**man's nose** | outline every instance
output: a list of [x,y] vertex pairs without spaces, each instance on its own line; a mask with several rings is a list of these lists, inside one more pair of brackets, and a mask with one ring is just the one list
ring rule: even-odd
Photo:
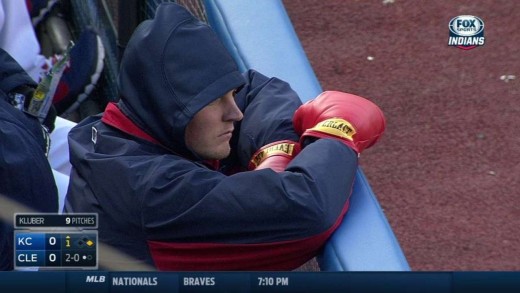
[[226,101],[225,106],[226,108],[225,113],[225,117],[224,117],[226,121],[238,121],[242,120],[243,116],[243,114],[237,105],[234,98],[234,95],[230,94],[224,97],[225,101]]
[[243,119],[243,114],[236,104],[234,100],[233,100],[230,106],[228,113],[229,120],[234,121],[239,121]]

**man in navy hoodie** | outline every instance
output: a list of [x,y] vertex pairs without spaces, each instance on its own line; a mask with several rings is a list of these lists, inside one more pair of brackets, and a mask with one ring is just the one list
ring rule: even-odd
[[66,205],[67,212],[91,212],[99,214],[99,236],[101,241],[119,249],[139,262],[152,265],[161,270],[292,270],[315,256],[324,243],[341,221],[348,208],[348,201],[356,171],[358,154],[374,143],[384,131],[385,123],[382,113],[374,104],[363,98],[339,92],[326,92],[311,102],[302,105],[298,96],[287,83],[276,78],[269,78],[253,70],[240,74],[234,61],[211,28],[195,18],[185,8],[169,2],[159,6],[153,19],[145,21],[136,29],[122,57],[119,80],[120,101],[108,105],[104,113],[81,121],[69,134],[70,156],[73,167]]
[[[38,119],[24,112],[22,108],[27,106],[36,85],[32,79],[6,51],[0,48],[0,197],[21,204],[26,208],[37,212],[58,213],[58,194],[52,171],[46,156],[48,149],[47,130],[43,128]],[[3,201],[1,214],[4,221],[0,220],[0,270],[13,270],[13,226],[9,222],[19,210],[10,210],[8,205]],[[15,99],[16,94],[24,96],[27,100]],[[53,118],[46,123],[51,129],[53,124]]]

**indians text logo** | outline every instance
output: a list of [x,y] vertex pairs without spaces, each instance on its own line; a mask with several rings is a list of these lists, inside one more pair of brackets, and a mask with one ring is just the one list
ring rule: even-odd
[[484,22],[479,17],[468,15],[463,15],[452,18],[449,24],[449,37],[448,46],[455,46],[461,49],[466,50],[472,49],[478,46],[483,46],[485,41],[484,34]]

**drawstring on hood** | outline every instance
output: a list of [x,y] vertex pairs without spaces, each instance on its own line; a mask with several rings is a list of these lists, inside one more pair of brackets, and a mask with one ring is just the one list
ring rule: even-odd
[[197,112],[232,89],[241,87],[245,81],[235,62],[215,33],[209,26],[197,19],[183,7],[174,3],[162,3],[157,9],[155,18],[141,23],[133,34],[123,55],[119,76],[119,90],[122,98],[118,103],[119,108],[132,122],[166,147],[182,155],[194,156],[192,152],[186,147],[184,139],[186,126]]

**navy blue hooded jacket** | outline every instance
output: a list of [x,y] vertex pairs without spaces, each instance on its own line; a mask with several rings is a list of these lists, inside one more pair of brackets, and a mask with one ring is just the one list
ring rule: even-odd
[[[145,21],[137,28],[129,42],[122,59],[119,82],[121,98],[117,104],[110,104],[102,115],[91,117],[78,124],[69,134],[70,154],[73,167],[65,210],[76,212],[94,212],[99,214],[99,239],[142,261],[163,270],[293,270],[313,257],[337,226],[346,211],[357,164],[357,154],[338,141],[322,139],[309,145],[290,163],[285,171],[277,173],[270,169],[247,171],[246,167],[255,151],[269,143],[281,140],[299,140],[292,127],[292,114],[301,104],[300,99],[287,83],[275,78],[269,78],[252,70],[242,74],[213,31],[180,6],[171,3],[160,5],[154,19]],[[236,124],[231,142],[232,154],[220,162],[201,161],[185,145],[184,138],[186,125],[200,109],[235,88],[241,88],[236,97],[237,104],[244,114],[243,120]]]
[[[34,82],[13,58],[5,51],[0,48],[0,195],[22,204],[35,211],[58,213],[58,194],[51,168],[45,155],[46,145],[41,125],[37,119],[25,114],[11,105],[8,101],[8,93],[23,85],[36,86]],[[13,268],[13,228],[11,224],[0,221],[0,270],[9,270]],[[11,211],[2,215],[13,219],[15,213],[21,211]]]

